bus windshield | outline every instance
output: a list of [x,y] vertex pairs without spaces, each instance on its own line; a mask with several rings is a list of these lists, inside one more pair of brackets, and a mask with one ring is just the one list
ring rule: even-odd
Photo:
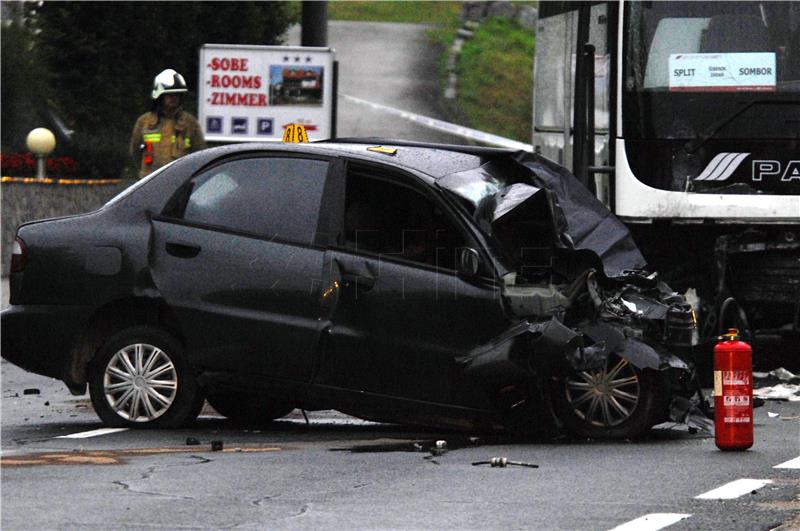
[[626,2],[624,17],[625,50],[623,72],[623,134],[628,138],[645,138],[701,140],[712,136],[717,139],[752,138],[798,139],[800,132],[800,2]]

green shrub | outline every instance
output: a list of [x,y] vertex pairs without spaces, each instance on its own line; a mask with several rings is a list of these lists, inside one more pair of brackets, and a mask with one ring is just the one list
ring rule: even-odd
[[473,38],[465,42],[457,67],[458,77],[458,109],[471,127],[527,143],[531,142],[532,132],[532,106],[533,64],[535,37],[533,31],[522,28],[515,22],[499,18],[490,18],[481,23]]

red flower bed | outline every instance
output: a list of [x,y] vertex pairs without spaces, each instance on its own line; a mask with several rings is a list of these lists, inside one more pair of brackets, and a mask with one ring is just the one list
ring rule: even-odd
[[[36,158],[31,152],[26,153],[0,154],[0,172],[3,176],[22,177],[31,177],[36,175],[36,169],[37,165]],[[77,177],[80,170],[80,165],[71,157],[63,156],[61,157],[51,157],[46,160],[46,173],[48,177],[56,177],[73,178]]]

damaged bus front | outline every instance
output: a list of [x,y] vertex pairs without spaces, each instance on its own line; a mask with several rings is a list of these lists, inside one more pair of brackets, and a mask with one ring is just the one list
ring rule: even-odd
[[476,169],[451,174],[437,180],[440,187],[450,193],[473,220],[489,244],[503,279],[503,297],[507,310],[515,317],[515,325],[491,343],[475,349],[463,358],[467,374],[495,391],[509,413],[509,423],[531,416],[525,398],[515,401],[514,387],[535,376],[540,400],[551,401],[553,413],[570,432],[589,437],[622,437],[638,435],[654,425],[669,419],[705,429],[711,429],[693,369],[692,346],[698,340],[692,309],[683,297],[644,269],[646,264],[626,228],[569,173],[537,155],[526,154],[493,160]]

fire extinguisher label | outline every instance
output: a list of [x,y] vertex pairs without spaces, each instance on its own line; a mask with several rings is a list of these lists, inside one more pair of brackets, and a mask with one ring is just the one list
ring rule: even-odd
[[714,371],[714,396],[722,396],[722,371]]
[[746,407],[750,405],[750,397],[745,395],[734,395],[732,396],[723,396],[723,402],[724,406],[737,407]]
[[733,371],[722,371],[723,381],[723,386],[736,385],[750,385],[750,376],[747,371],[739,370],[735,370]]
[[749,423],[751,420],[749,416],[739,417],[730,417],[726,416],[725,418],[724,416],[724,422],[728,424],[738,424]]

